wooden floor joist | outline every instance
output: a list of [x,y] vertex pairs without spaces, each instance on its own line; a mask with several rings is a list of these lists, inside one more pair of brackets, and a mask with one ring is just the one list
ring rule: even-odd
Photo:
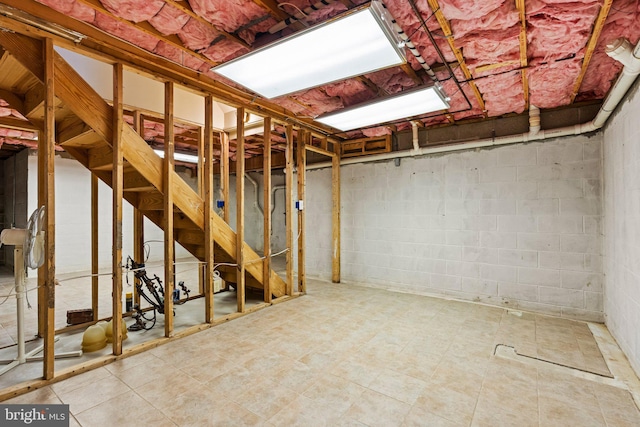
[[583,80],[585,76],[605,23],[612,5],[613,0],[604,0],[597,17],[586,49],[580,73],[574,85],[571,97],[572,104],[578,94]]
[[444,15],[437,0],[427,0],[430,6],[432,11],[435,15],[437,20],[450,47],[460,66],[460,67],[472,90],[480,107],[486,116],[486,109],[484,101],[481,94],[474,81],[471,73],[467,65],[463,55],[460,49],[456,47],[450,24]]
[[528,66],[527,45],[526,20],[525,0],[516,0],[516,7],[519,13],[520,25],[519,41],[520,49],[520,58],[521,76],[523,88],[523,93],[525,104],[525,109],[529,109],[529,91],[527,71],[526,67]]

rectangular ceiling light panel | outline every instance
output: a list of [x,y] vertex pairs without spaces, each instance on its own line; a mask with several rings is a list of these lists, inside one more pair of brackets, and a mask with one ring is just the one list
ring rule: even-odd
[[272,98],[381,69],[403,64],[406,60],[397,35],[392,29],[392,18],[379,1],[372,1],[370,5],[326,23],[302,31],[275,43],[213,68],[213,71],[237,83],[266,98]]
[[319,116],[314,120],[343,131],[347,131],[419,115],[450,108],[447,100],[437,86],[427,88],[403,92],[397,95],[344,109],[334,113],[329,113]]

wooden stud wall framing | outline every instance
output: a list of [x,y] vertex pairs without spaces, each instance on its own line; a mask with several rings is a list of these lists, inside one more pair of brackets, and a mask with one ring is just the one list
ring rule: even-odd
[[229,223],[230,219],[229,192],[230,169],[229,148],[229,140],[227,132],[220,132],[221,150],[221,157],[220,162],[221,170],[220,174],[221,196],[224,204],[223,209],[223,218],[226,223]]
[[214,276],[214,238],[212,225],[214,212],[213,161],[213,99],[210,95],[205,98],[205,121],[204,136],[203,140],[204,144],[204,150],[199,152],[200,163],[204,163],[203,174],[204,186],[203,190],[204,200],[205,224],[204,236],[205,242],[205,260],[204,269],[198,269],[204,272],[205,317],[205,323],[212,323],[214,319],[214,288],[213,284]]
[[123,152],[122,148],[123,112],[123,67],[121,63],[115,63],[113,69],[113,132],[112,141],[113,159],[112,180],[113,210],[112,217],[113,223],[112,230],[113,234],[112,251],[112,275],[113,281],[112,286],[112,315],[113,319],[112,323],[113,339],[112,343],[113,355],[120,355],[122,351],[122,311],[122,247],[123,233],[122,228],[123,216]]
[[285,210],[286,232],[286,245],[287,249],[286,258],[286,295],[291,296],[293,292],[293,252],[294,248],[293,235],[293,174],[294,152],[294,146],[293,129],[291,125],[286,125],[286,158],[285,181]]
[[55,53],[52,40],[47,38],[44,42],[44,67],[45,95],[44,104],[45,108],[43,137],[40,141],[42,154],[38,159],[42,161],[38,169],[43,176],[41,181],[42,185],[39,191],[40,206],[45,205],[45,232],[44,263],[39,271],[44,277],[44,290],[43,294],[45,303],[42,311],[44,326],[44,352],[43,375],[44,379],[50,379],[54,377],[55,311],[55,175],[54,171],[55,157],[55,122],[54,59]]
[[245,195],[244,160],[244,108],[237,109],[236,172],[236,201],[237,205],[236,214],[236,261],[237,265],[236,280],[237,302],[237,311],[241,313],[245,311],[245,276],[244,253],[244,209],[245,205],[244,200]]
[[264,298],[265,302],[270,303],[272,295],[270,287],[271,265],[271,172],[271,121],[270,117],[264,117],[264,132],[263,137],[264,141],[263,154],[264,163],[263,174],[263,198],[264,240],[263,244],[264,252],[263,280]]
[[339,283],[341,279],[341,261],[340,254],[341,250],[340,217],[341,204],[340,191],[340,155],[336,155],[332,157],[332,243],[331,247],[332,253],[332,283]]
[[165,292],[164,305],[165,337],[171,337],[173,334],[173,299],[171,293],[174,287],[174,260],[175,256],[174,225],[173,183],[174,167],[174,135],[173,124],[174,88],[173,82],[167,82],[165,85],[165,104],[164,108],[165,116],[165,134],[163,182],[163,191],[164,195],[163,199],[164,217],[163,221],[164,235],[164,269],[165,281],[164,286]]
[[298,149],[297,178],[298,202],[303,204],[303,208],[298,210],[298,236],[297,240],[298,246],[298,291],[302,293],[306,293],[305,260],[305,208],[304,204],[305,198],[306,176],[306,144],[310,134],[302,129],[298,129]]
[[[144,242],[144,217],[140,209],[134,208],[133,225],[133,257],[136,262],[141,263],[145,263]],[[139,135],[144,136],[144,120],[140,111],[134,111],[134,128],[138,133]],[[140,305],[140,296],[137,291],[135,286],[141,280],[134,276],[133,281],[134,279],[133,300],[134,304]]]
[[99,319],[98,307],[99,309],[99,278],[97,275],[99,271],[99,203],[98,176],[91,174],[91,272],[92,276],[91,280],[92,284],[92,312],[93,320],[96,321]]

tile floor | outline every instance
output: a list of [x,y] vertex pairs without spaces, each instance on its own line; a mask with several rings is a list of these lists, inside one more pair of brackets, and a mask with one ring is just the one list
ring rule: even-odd
[[[13,399],[6,403],[69,403],[72,416],[71,425],[94,426],[204,426],[208,425],[331,426],[640,426],[640,413],[623,381],[638,381],[632,377],[601,380],[593,373],[580,376],[575,372],[602,370],[603,358],[584,323],[525,314],[520,317],[500,308],[361,287],[308,280],[308,295],[270,307],[233,321]],[[509,344],[521,352],[553,363],[507,358],[494,354],[499,344]],[[557,363],[570,365],[577,369],[561,368]]]

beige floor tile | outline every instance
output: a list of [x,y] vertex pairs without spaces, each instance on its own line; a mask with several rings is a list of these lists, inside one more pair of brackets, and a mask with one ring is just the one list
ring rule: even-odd
[[110,375],[108,377],[102,378],[96,381],[71,390],[57,391],[56,392],[62,402],[69,405],[71,413],[78,414],[88,409],[119,395],[129,392],[131,389],[119,379]]
[[238,395],[234,400],[237,403],[248,410],[266,419],[270,418],[274,415],[290,402],[296,395],[293,391],[279,384],[277,381],[269,379],[262,380],[256,379],[255,383],[249,387],[245,388],[244,392]]
[[371,390],[366,390],[347,411],[345,415],[349,418],[359,421],[371,427],[386,427],[401,426],[406,416],[411,408],[411,405],[397,400]]
[[425,389],[427,385],[425,381],[387,369],[382,371],[380,375],[370,384],[368,388],[398,400],[412,405]]
[[56,394],[55,394],[50,386],[48,386],[35,390],[32,392],[9,399],[3,402],[3,404],[58,404],[62,403]]
[[165,406],[165,402],[158,402],[157,406],[163,406],[159,409],[178,426],[254,426],[264,424],[264,419],[240,406],[236,403],[202,389],[197,389],[182,394],[173,399],[169,400],[170,404]]
[[359,399],[366,389],[360,385],[340,377],[329,374],[325,374],[319,381],[304,392],[304,396],[317,402],[318,404],[331,410],[336,414],[341,415],[348,410],[352,403]]
[[16,398],[12,402],[69,402],[75,417],[69,425],[106,425],[126,423],[130,406],[139,406],[138,417],[158,420],[153,425],[205,425],[332,426],[513,426],[577,425],[640,426],[640,414],[628,391],[574,377],[557,370],[494,356],[495,344],[508,344],[533,356],[541,355],[600,369],[605,362],[586,324],[524,313],[520,317],[501,309],[343,284],[319,283],[310,279],[307,295],[178,340]]
[[405,418],[402,427],[422,427],[426,426],[433,427],[459,427],[468,426],[468,423],[462,424],[458,424],[436,415],[426,410],[424,406],[417,404],[411,408],[409,413]]
[[443,360],[438,366],[431,378],[430,382],[436,385],[449,387],[462,393],[478,393],[482,385],[483,375],[466,370],[464,366],[462,366],[458,363],[453,363],[447,360]]
[[161,412],[139,396],[134,391],[129,391],[75,415],[78,422],[84,427],[102,427],[123,426],[132,425],[143,422],[147,425],[174,427],[176,424],[170,420]]
[[330,408],[304,396],[298,396],[268,420],[269,424],[274,426],[291,427],[297,426],[302,427],[320,427],[337,425],[340,415],[335,414]]
[[152,403],[157,402],[166,402],[171,400],[177,396],[188,391],[204,387],[201,383],[197,381],[193,378],[183,373],[180,373],[174,376],[161,377],[141,385],[134,388],[135,392],[146,400]]
[[417,414],[420,413],[432,414],[444,419],[453,424],[468,425],[471,421],[475,408],[478,396],[461,393],[448,387],[432,385],[430,384],[417,400],[413,406],[412,411]]
[[335,375],[356,383],[361,385],[367,387],[382,373],[382,367],[374,366],[362,360],[361,356],[355,355],[343,360],[336,365],[330,372]]
[[274,373],[274,378],[276,378],[279,384],[299,394],[300,394],[316,383],[323,375],[322,371],[310,368],[307,364],[295,361],[289,366],[285,367]]
[[539,402],[540,426],[574,425],[584,427],[598,427],[606,425],[599,407],[584,407],[577,408],[566,404],[555,399],[551,399],[544,397],[540,397]]

